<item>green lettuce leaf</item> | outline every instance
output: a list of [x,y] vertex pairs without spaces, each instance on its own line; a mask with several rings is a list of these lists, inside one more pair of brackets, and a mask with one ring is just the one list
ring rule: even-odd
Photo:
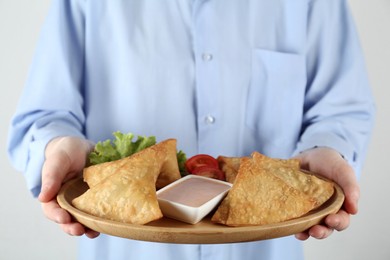
[[186,155],[183,151],[179,150],[181,151],[177,152],[177,159],[180,172],[182,176],[186,175],[185,163],[187,159]]
[[[133,141],[134,137],[133,133],[124,134],[118,131],[113,133],[114,141],[109,139],[104,141],[99,142],[95,145],[95,149],[89,155],[89,160],[91,165],[112,161],[127,157],[131,155],[149,147],[156,144],[156,140],[155,136],[145,137],[147,136],[138,136],[136,141]],[[181,173],[185,173],[185,163],[187,159],[185,153],[180,150],[177,154],[178,165]]]
[[118,131],[113,133],[115,139],[112,141],[109,139],[105,141],[96,143],[93,153],[92,151],[89,155],[90,164],[93,165],[97,164],[116,160],[127,157],[135,153],[153,145],[156,144],[156,138],[153,136],[148,137],[142,136],[138,136],[136,141],[133,141],[134,135],[133,133],[124,134]]

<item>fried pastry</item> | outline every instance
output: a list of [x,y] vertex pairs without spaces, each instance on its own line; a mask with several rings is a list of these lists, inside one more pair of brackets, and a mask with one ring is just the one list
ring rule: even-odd
[[300,167],[300,163],[298,159],[289,159],[285,160],[281,159],[273,159],[263,155],[259,153],[254,153],[253,160],[264,167],[270,169],[271,173],[280,178],[286,183],[296,189],[301,191],[315,200],[315,207],[320,206],[332,196],[334,192],[334,187],[332,182],[326,181],[312,174],[308,173],[302,173]]
[[[87,170],[84,179],[87,180],[90,187],[86,192],[72,201],[73,205],[77,208],[92,215],[120,222],[135,224],[144,224],[162,217],[163,216],[159,206],[156,194],[156,184],[162,186],[172,182],[180,178],[176,156],[176,140],[170,139],[145,149],[129,157],[102,165],[91,166],[99,171]],[[101,176],[94,176],[101,174]]]
[[[319,199],[312,195],[318,193],[313,191],[321,190],[322,182],[314,181],[311,177],[307,178],[299,169],[299,160],[293,160],[272,159],[254,151],[251,158],[245,158],[241,159],[239,170],[232,188],[215,213],[212,217],[213,222],[232,226],[265,225],[284,221],[302,216],[311,210],[318,206],[319,201],[326,197]],[[306,189],[306,185],[311,187]],[[333,194],[333,187],[331,183],[332,189]]]
[[217,159],[219,166],[220,169],[225,173],[226,181],[233,184],[234,182],[240,166],[240,162],[242,157],[232,157],[222,156],[218,156]]
[[160,160],[163,160],[162,166],[156,182],[156,188],[159,189],[176,180],[180,178],[180,173],[177,162],[176,153],[176,145],[177,141],[174,139],[168,139],[141,151],[128,157],[118,160],[99,164],[88,167],[84,169],[83,174],[84,181],[87,183],[90,188],[96,185],[103,180],[108,177],[115,173],[129,161],[127,160],[141,160],[145,157],[144,153],[146,153],[150,150],[154,150],[159,157],[160,155]]

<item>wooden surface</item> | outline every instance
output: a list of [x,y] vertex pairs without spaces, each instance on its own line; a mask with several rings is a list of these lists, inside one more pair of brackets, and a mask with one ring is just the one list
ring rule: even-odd
[[135,225],[112,221],[93,216],[83,212],[73,207],[71,203],[72,199],[80,195],[89,188],[80,178],[67,182],[62,188],[57,197],[58,202],[62,208],[66,210],[79,222],[92,229],[105,234],[131,239],[156,242],[194,244],[211,244],[224,243],[243,242],[269,239],[291,235],[306,230],[312,226],[321,223],[326,216],[339,210],[344,202],[344,195],[340,187],[335,184],[335,191],[332,197],[320,207],[299,218],[275,224],[259,226],[235,227],[229,227],[212,223],[209,216],[198,223],[193,225],[167,218],[163,218],[159,220],[151,222],[145,225]]

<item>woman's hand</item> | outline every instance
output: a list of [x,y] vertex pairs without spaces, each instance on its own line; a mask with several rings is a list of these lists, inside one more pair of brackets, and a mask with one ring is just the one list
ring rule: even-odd
[[308,150],[297,156],[301,161],[301,167],[305,169],[321,175],[335,182],[343,189],[345,196],[345,200],[342,208],[336,214],[332,214],[326,217],[325,220],[324,225],[315,225],[305,232],[301,233],[295,235],[298,240],[306,240],[311,236],[318,239],[328,238],[334,230],[340,231],[344,230],[349,226],[350,220],[350,216],[358,213],[358,202],[360,194],[360,190],[356,178],[354,171],[347,161],[336,151],[330,148],[322,147]]
[[63,230],[65,232],[71,235],[80,236],[84,234],[91,238],[97,237],[100,233],[88,229],[81,224],[73,220],[68,212],[60,207],[57,202],[56,197],[63,183],[75,177],[80,174],[85,166],[88,153],[93,149],[93,145],[90,141],[76,137],[59,137],[52,140],[47,146],[45,152],[45,161],[42,170],[42,188],[38,199],[41,201],[43,211],[47,218],[59,224]]

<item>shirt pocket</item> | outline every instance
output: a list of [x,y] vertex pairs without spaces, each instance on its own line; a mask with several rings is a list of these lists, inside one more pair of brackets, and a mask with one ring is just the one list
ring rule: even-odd
[[251,69],[251,80],[247,97],[245,124],[254,131],[262,145],[268,144],[275,145],[282,145],[287,141],[294,142],[298,137],[302,122],[302,118],[306,80],[306,66],[304,56],[296,54],[278,52],[261,49],[255,49],[252,54]]

